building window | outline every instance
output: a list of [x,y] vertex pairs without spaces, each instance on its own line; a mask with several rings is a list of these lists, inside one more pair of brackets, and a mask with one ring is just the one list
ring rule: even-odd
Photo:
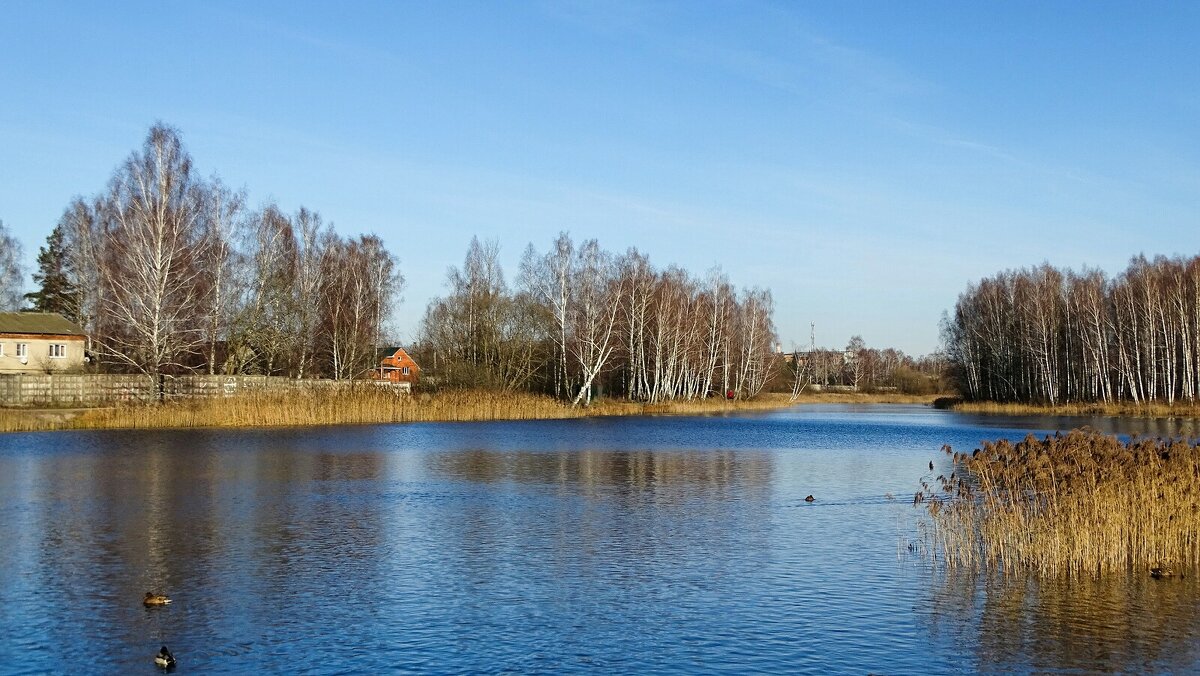
[[410,375],[410,368],[406,366],[402,367],[401,372],[404,375]]
[[52,358],[64,358],[66,354],[65,344],[49,344],[49,356]]
[[21,358],[28,356],[28,344],[24,343],[17,343],[16,350],[16,357]]

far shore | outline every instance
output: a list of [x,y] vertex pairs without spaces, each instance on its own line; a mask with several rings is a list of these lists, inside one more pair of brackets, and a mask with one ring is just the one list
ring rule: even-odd
[[875,403],[932,405],[936,396],[893,393],[803,393],[794,399],[787,393],[770,393],[746,400],[716,399],[646,403],[602,398],[588,407],[574,407],[549,397],[515,392],[471,390],[401,396],[379,391],[328,393],[314,392],[300,395],[260,394],[226,398],[178,400],[165,403],[96,408],[0,409],[0,432],[98,429],[240,428],[417,422],[559,419],[594,417],[666,415],[708,415],[747,411],[776,409],[814,404],[870,404]]
[[1151,403],[1119,402],[1073,402],[1053,404],[1003,403],[987,401],[965,401],[954,398],[942,398],[935,403],[938,407],[959,412],[995,415],[1074,416],[1085,417],[1171,418],[1200,418],[1200,402]]

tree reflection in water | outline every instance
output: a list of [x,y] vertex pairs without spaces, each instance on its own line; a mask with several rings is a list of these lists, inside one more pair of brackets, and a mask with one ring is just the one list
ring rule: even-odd
[[960,569],[935,572],[937,583],[931,586],[929,612],[923,613],[933,634],[952,632],[959,643],[974,646],[974,671],[991,673],[1052,670],[1092,672],[1120,665],[1140,671],[1186,672],[1200,659],[1197,629],[1200,618],[1200,580],[1195,576],[1156,581],[1142,571],[1096,579],[1063,578],[1044,579],[1032,574],[983,575]]

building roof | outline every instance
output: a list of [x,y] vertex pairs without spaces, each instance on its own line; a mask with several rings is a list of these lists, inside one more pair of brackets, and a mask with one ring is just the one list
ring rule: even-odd
[[377,356],[382,357],[389,357],[394,355],[397,351],[401,350],[405,350],[406,355],[407,351],[405,348],[397,346],[398,347],[393,347],[377,348]]
[[0,313],[0,333],[66,335],[86,336],[85,332],[79,326],[57,313],[15,312]]

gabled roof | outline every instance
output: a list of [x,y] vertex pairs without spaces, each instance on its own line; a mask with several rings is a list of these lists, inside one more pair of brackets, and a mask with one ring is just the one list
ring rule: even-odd
[[57,313],[15,312],[0,313],[0,333],[67,335],[86,336],[85,332],[77,325]]

